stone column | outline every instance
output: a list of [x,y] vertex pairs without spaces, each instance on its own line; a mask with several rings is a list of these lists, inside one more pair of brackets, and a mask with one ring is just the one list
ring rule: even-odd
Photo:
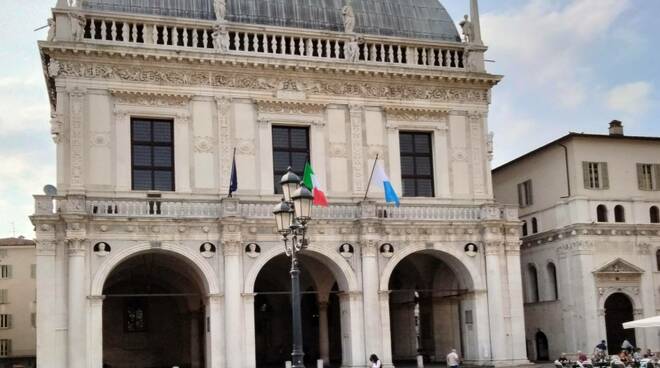
[[89,366],[96,368],[103,366],[103,306],[104,296],[100,295],[88,296],[89,313],[90,317],[89,321],[90,325],[89,331],[90,331],[88,351],[89,359]]
[[87,368],[86,359],[87,344],[85,330],[86,311],[85,286],[85,255],[84,238],[77,236],[79,232],[85,232],[80,229],[80,224],[75,223],[70,225],[70,230],[67,230],[68,252],[68,323],[67,356],[68,368]]
[[225,367],[225,347],[224,338],[225,334],[223,320],[224,320],[222,311],[223,305],[223,296],[218,294],[213,294],[208,296],[207,303],[206,320],[205,324],[206,332],[205,351],[206,367],[219,368]]
[[[363,289],[364,324],[365,338],[365,356],[367,357],[373,354],[382,355],[381,332],[380,307],[379,297],[378,293],[379,289],[379,272],[376,255],[377,255],[377,242],[373,239],[366,239],[361,241],[361,247],[362,251],[361,255],[362,265]],[[369,224],[363,224],[363,232],[371,233],[375,232],[375,228]]]
[[384,291],[380,290],[379,295],[381,326],[380,330],[381,332],[382,347],[381,354],[382,352],[381,362],[383,367],[394,367],[392,359],[391,325],[390,324],[389,295],[389,291]]
[[514,240],[506,242],[506,255],[509,299],[509,311],[511,327],[511,334],[512,354],[511,358],[515,364],[527,364],[526,343],[522,289],[522,273],[520,261],[520,241]]
[[328,301],[319,301],[319,348],[320,356],[323,361],[325,365],[329,365],[329,340],[328,317]]
[[37,341],[36,348],[37,356],[50,362],[53,367],[65,367],[67,363],[56,358],[61,355],[56,352],[62,346],[56,342],[57,315],[59,308],[54,308],[50,301],[61,301],[65,295],[58,295],[56,287],[56,243],[54,232],[48,231],[50,233],[46,239],[40,239],[40,230],[45,226],[49,230],[53,229],[53,225],[41,225],[37,227],[36,256],[37,273],[36,280],[37,295],[38,299],[36,306],[36,322],[39,327],[36,331],[36,337]]
[[506,329],[504,321],[504,311],[503,306],[504,290],[502,288],[502,283],[500,261],[503,254],[503,241],[488,241],[486,244],[486,274],[488,289],[488,306],[490,322],[490,337],[492,349],[491,354],[491,358],[495,364],[506,359],[506,350],[507,344]]
[[255,335],[256,331],[255,328],[254,301],[255,293],[247,294],[243,294],[243,312],[245,316],[244,335],[244,344],[245,348],[244,355],[245,353],[244,367],[249,368],[256,368],[256,348]]
[[356,292],[348,292],[339,294],[341,310],[342,326],[342,347],[343,359],[342,366],[347,367],[360,367],[366,364],[364,345],[365,341],[363,332],[364,328],[360,293]]
[[[225,269],[225,280],[224,284],[225,292],[225,334],[227,367],[243,367],[242,340],[243,333],[242,328],[242,313],[241,286],[242,275],[240,269],[240,242],[236,239],[223,240]],[[225,229],[230,229],[235,226],[234,231],[238,229],[238,225],[233,224],[229,225],[225,225]]]

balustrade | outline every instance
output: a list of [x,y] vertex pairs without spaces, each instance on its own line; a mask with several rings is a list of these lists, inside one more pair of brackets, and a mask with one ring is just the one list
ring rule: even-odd
[[216,37],[227,37],[228,53],[280,57],[284,56],[296,58],[330,61],[351,61],[368,64],[393,64],[418,67],[452,69],[464,69],[468,63],[464,44],[457,43],[453,45],[444,43],[436,46],[420,45],[413,43],[387,41],[370,36],[360,39],[360,44],[355,48],[358,55],[351,58],[351,39],[348,35],[321,33],[307,30],[305,34],[276,31],[254,30],[250,27],[234,23],[228,24],[221,29],[214,30],[214,22],[206,21],[184,24],[176,21],[164,22],[162,18],[121,18],[115,15],[111,17],[96,13],[86,17],[84,37],[85,42],[117,43],[125,45],[153,46],[182,49],[214,49],[214,31]]

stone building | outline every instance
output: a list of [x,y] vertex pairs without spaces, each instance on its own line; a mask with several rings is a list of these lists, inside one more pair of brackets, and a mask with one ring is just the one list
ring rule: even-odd
[[579,350],[591,353],[600,340],[607,340],[610,353],[618,353],[624,338],[644,349],[660,350],[660,340],[656,330],[623,330],[621,323],[639,318],[655,316],[660,308],[660,262],[660,138],[625,136],[621,122],[612,121],[608,135],[571,133],[502,166],[492,171],[496,199],[505,203],[519,203],[523,228],[522,261],[527,342],[530,359],[539,360],[555,359],[562,352],[573,353]]
[[[371,352],[379,355],[386,366],[415,360],[419,353],[429,361],[442,361],[452,347],[471,363],[509,365],[525,361],[517,208],[494,203],[490,172],[491,144],[486,122],[491,90],[502,78],[485,72],[476,0],[470,2],[471,18],[461,24],[467,38],[462,38],[443,6],[435,0],[395,1],[293,1],[205,0],[167,1],[167,7],[156,7],[148,0],[57,1],[47,41],[39,42],[52,110],[52,135],[57,147],[57,195],[38,195],[32,222],[37,227],[37,356],[40,367],[99,368],[103,366],[259,367],[280,366],[291,357],[288,265],[271,211],[281,196],[278,179],[290,165],[299,173],[309,159],[329,199],[331,206],[315,208],[309,248],[302,253],[303,313],[306,362],[346,367],[364,367]],[[399,208],[384,204],[382,189],[366,191],[375,158],[381,160],[402,200]],[[234,151],[238,170],[238,191],[227,197]]]
[[36,342],[36,268],[35,245],[34,241],[21,237],[0,239],[0,366],[30,368],[35,366]]

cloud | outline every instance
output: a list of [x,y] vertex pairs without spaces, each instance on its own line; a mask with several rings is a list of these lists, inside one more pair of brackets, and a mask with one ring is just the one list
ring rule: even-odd
[[654,87],[648,82],[643,81],[639,81],[616,86],[610,89],[606,97],[606,104],[609,109],[631,115],[642,115],[651,107],[651,95]]
[[496,67],[504,67],[505,74],[511,77],[517,88],[530,89],[542,89],[544,94],[550,94],[562,107],[575,108],[584,103],[589,97],[586,86],[590,83],[592,69],[589,65],[589,52],[613,27],[616,21],[629,6],[630,0],[574,0],[567,2],[540,0],[532,0],[525,5],[500,12],[485,13],[482,18],[482,27],[485,42],[490,46],[489,57],[499,61]]

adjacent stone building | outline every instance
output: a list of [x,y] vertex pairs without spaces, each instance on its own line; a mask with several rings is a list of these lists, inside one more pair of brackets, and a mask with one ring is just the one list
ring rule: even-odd
[[35,367],[36,341],[36,268],[35,245],[34,241],[21,237],[0,239],[0,367],[19,367],[26,368]]
[[[156,8],[149,0],[57,1],[47,41],[39,42],[52,110],[52,135],[57,148],[57,194],[37,195],[33,220],[37,235],[37,356],[40,367],[69,368],[146,366],[219,367],[279,367],[290,358],[291,341],[288,262],[271,213],[280,196],[279,178],[290,165],[299,173],[309,159],[331,204],[328,208],[315,208],[309,248],[302,255],[303,320],[306,362],[313,366],[319,358],[330,366],[365,367],[368,355],[377,353],[386,367],[423,357],[428,361],[442,361],[453,347],[470,363],[508,365],[526,362],[519,252],[520,229],[516,206],[498,206],[493,199],[490,169],[492,146],[486,122],[491,90],[502,78],[485,71],[477,1],[470,1],[470,19],[462,23],[463,40],[443,6],[436,0],[326,1],[176,0]],[[367,195],[369,177],[376,158],[381,161],[401,198],[401,207],[384,204],[382,190],[373,186]],[[234,151],[238,170],[238,191],[227,197]]]
[[611,353],[618,353],[624,337],[643,349],[660,350],[660,339],[656,330],[622,330],[621,322],[657,315],[660,308],[660,212],[660,138],[625,136],[621,122],[612,121],[608,135],[571,133],[493,170],[495,197],[499,202],[519,204],[523,227],[522,264],[525,295],[525,313],[527,344],[530,359],[555,359],[562,352],[573,353],[579,350],[591,353],[598,342],[606,339]]

